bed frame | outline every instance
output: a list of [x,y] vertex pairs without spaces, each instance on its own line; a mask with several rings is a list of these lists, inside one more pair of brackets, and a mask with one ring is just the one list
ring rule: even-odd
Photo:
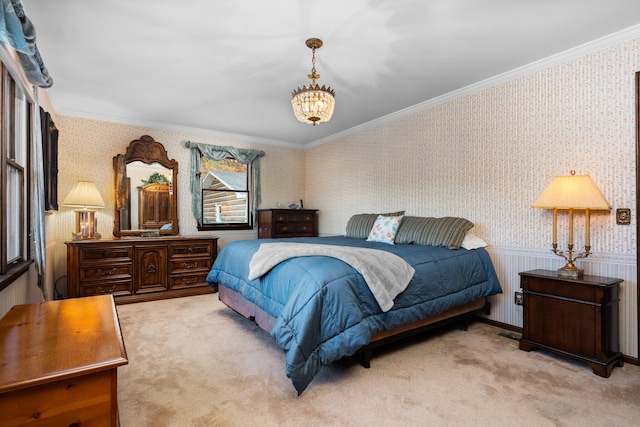
[[[460,328],[466,330],[470,318],[480,314],[490,314],[490,304],[485,296],[479,299],[425,319],[393,329],[379,332],[373,336],[370,343],[360,349],[357,353],[361,355],[361,363],[365,368],[369,368],[374,349],[383,345],[445,325],[455,322],[460,322]],[[226,287],[222,283],[218,283],[218,293],[220,301],[241,315],[253,321],[262,329],[270,333],[274,325],[276,319],[267,313],[255,304],[247,300],[239,293]]]

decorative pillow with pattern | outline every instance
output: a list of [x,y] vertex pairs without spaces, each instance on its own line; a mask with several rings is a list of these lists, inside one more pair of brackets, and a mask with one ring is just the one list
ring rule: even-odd
[[378,242],[390,244],[394,244],[395,236],[402,220],[403,216],[387,216],[379,215],[376,220],[367,238],[367,241]]
[[404,215],[404,211],[400,211],[396,212],[379,214],[368,214],[366,213],[353,215],[346,224],[346,238],[367,239],[372,228],[378,216],[400,216]]

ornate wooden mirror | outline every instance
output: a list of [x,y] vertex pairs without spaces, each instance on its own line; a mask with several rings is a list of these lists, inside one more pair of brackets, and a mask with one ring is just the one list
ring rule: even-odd
[[151,136],[145,135],[130,143],[125,154],[119,154],[113,158],[115,174],[116,206],[114,216],[114,226],[113,233],[115,237],[128,236],[144,236],[175,235],[179,233],[177,210],[177,185],[178,163],[173,159],[169,159],[163,145],[155,141]]

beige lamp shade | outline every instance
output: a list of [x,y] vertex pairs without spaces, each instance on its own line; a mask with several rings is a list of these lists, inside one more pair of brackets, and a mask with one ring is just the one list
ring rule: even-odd
[[105,204],[94,182],[90,181],[78,181],[73,188],[62,204],[63,206],[80,208],[84,209],[91,208],[104,208]]
[[600,190],[591,178],[587,175],[572,175],[568,176],[556,176],[534,203],[531,207],[542,209],[579,209],[602,210],[610,210],[611,207]]

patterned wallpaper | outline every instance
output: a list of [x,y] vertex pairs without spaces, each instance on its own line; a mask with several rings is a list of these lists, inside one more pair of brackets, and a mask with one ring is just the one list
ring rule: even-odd
[[[551,239],[551,213],[529,207],[555,175],[568,175],[571,170],[591,176],[614,208],[611,213],[596,212],[592,217],[592,252],[636,254],[635,221],[635,120],[634,73],[640,70],[640,38],[616,46],[434,107],[395,121],[306,150],[306,198],[309,205],[321,209],[320,229],[323,234],[342,233],[349,217],[355,213],[406,210],[407,214],[431,216],[463,216],[475,223],[475,231],[492,244],[522,247],[549,248]],[[627,226],[616,225],[614,211],[621,207],[632,208],[632,224]],[[575,241],[577,248],[584,245],[583,216],[577,215],[575,222]],[[559,242],[562,249],[566,245],[566,215],[561,215],[559,221]]]
[[[265,150],[265,155],[261,160],[262,186],[262,208],[274,207],[278,204],[287,205],[304,197],[304,150],[234,140],[225,138],[184,133],[58,115],[56,124],[60,132],[58,190],[61,204],[77,180],[94,180],[106,204],[106,208],[97,212],[99,230],[104,237],[112,237],[115,194],[114,176],[112,159],[116,154],[125,153],[129,143],[143,135],[149,135],[164,145],[169,157],[179,162],[178,184],[178,211],[180,235],[198,234],[196,221],[190,210],[189,170],[190,164],[189,150],[179,144],[184,140],[215,145],[231,145],[241,148]],[[62,208],[50,216],[47,224],[50,228],[48,235],[49,239],[61,242],[70,238],[75,226],[75,214],[72,208]],[[247,238],[255,237],[255,232],[234,232]],[[215,232],[223,237],[233,232]]]

